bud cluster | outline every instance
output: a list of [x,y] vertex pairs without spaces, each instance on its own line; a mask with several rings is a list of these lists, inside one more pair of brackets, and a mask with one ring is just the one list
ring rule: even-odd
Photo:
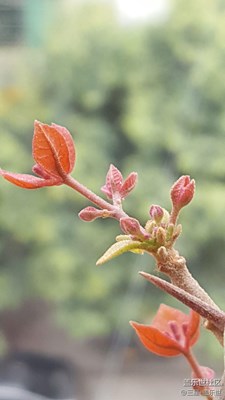
[[155,239],[157,246],[171,247],[180,234],[181,232],[181,225],[176,225],[170,222],[170,216],[169,212],[165,209],[158,205],[151,205],[149,212],[151,219],[147,221],[145,227],[146,231],[150,234],[152,239]]

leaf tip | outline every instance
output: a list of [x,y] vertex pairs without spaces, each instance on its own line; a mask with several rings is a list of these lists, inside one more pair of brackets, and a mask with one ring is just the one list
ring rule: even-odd
[[103,261],[101,256],[97,261],[96,264],[96,266],[99,266],[103,264],[104,263],[104,259]]

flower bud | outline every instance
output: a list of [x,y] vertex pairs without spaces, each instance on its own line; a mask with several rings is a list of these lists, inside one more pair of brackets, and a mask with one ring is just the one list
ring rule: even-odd
[[145,225],[145,230],[150,234],[152,234],[153,230],[155,229],[156,225],[155,221],[149,220],[148,220]]
[[156,237],[157,243],[161,245],[164,245],[166,240],[166,234],[165,230],[161,227],[159,227],[157,228]]
[[175,242],[182,232],[182,225],[180,224],[178,224],[175,229],[172,237],[173,241]]
[[164,211],[163,217],[161,221],[161,224],[163,224],[167,226],[170,220],[170,216],[169,212],[165,209],[163,207],[163,213]]
[[86,222],[91,222],[97,218],[103,217],[101,218],[105,218],[111,213],[107,210],[99,210],[94,207],[90,206],[89,206],[80,211],[80,212],[78,215],[80,219]]
[[162,246],[158,249],[157,253],[157,257],[158,256],[161,262],[164,262],[168,260],[168,252],[166,248],[167,247]]
[[194,195],[195,189],[195,183],[194,179],[190,180],[190,176],[184,175],[179,178],[174,184],[171,189],[171,198],[174,208],[179,210],[183,207],[187,205],[192,199]]
[[206,392],[210,390],[214,393],[216,389],[216,384],[215,375],[215,371],[208,367],[204,366],[200,366],[199,370],[200,369],[202,377],[200,379],[193,370],[192,374],[192,378],[191,380],[192,386],[194,390],[199,392],[200,393],[204,396]]
[[158,224],[160,223],[164,215],[164,211],[163,208],[158,205],[152,205],[150,208],[149,213],[152,219]]
[[150,236],[140,224],[138,220],[134,218],[129,217],[125,217],[120,219],[120,226],[122,231],[127,234],[144,239],[146,239]]
[[[215,377],[215,371],[212,369],[208,367],[204,366],[200,366],[200,368],[203,378],[200,379],[200,381],[204,379],[211,380]],[[195,372],[192,372],[192,378],[197,378],[197,374],[196,376]]]
[[166,240],[168,240],[172,239],[174,233],[175,227],[175,225],[171,223],[167,226],[166,233]]

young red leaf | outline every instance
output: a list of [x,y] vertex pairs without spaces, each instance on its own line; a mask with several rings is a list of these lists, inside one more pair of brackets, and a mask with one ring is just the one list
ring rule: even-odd
[[139,338],[145,347],[150,351],[161,356],[175,356],[181,354],[186,354],[189,350],[189,348],[195,344],[199,336],[200,317],[198,314],[191,310],[190,314],[188,315],[176,309],[163,304],[161,304],[157,313],[151,325],[140,324],[132,321],[130,323],[135,330]]
[[118,192],[122,183],[123,177],[122,179],[122,175],[118,169],[112,164],[111,164],[108,171],[106,176],[106,180],[105,184],[101,189],[103,193],[105,193],[108,198],[111,199],[113,198],[113,194],[117,191]]
[[75,150],[72,138],[68,130],[65,128],[55,124],[49,125],[35,121],[34,127],[33,146],[33,156],[36,162],[32,169],[40,178],[31,175],[25,174],[12,173],[4,170],[0,170],[0,174],[7,180],[20,187],[28,189],[34,189],[46,186],[61,185],[66,177],[71,171],[73,168],[75,160]]
[[111,187],[114,192],[116,191],[120,191],[121,185],[122,187],[123,178],[121,173],[112,163],[109,170],[109,179]]
[[55,124],[49,125],[45,124],[35,121],[34,130],[33,142],[32,146],[33,150],[33,156],[38,165],[40,165],[44,170],[52,175],[59,176],[63,177],[71,172],[73,168],[75,160],[75,151],[72,138],[68,130],[62,127]]
[[37,175],[44,179],[48,179],[52,176],[50,174],[43,169],[40,165],[36,164],[32,167],[32,172],[33,172]]
[[61,134],[61,137],[63,137],[65,141],[66,146],[68,153],[68,159],[69,163],[68,164],[68,168],[67,173],[69,173],[73,170],[76,158],[75,148],[74,144],[73,139],[69,131],[64,127],[54,123],[50,124]]
[[51,177],[47,179],[44,179],[36,177],[32,175],[15,173],[11,173],[3,170],[0,170],[0,175],[4,177],[5,179],[19,187],[27,189],[35,189],[47,186],[51,186],[63,184],[63,180],[59,177]]
[[105,185],[101,187],[102,192],[106,194],[106,196],[110,199],[114,199],[114,196],[118,201],[118,197],[121,200],[125,198],[130,192],[134,187],[137,181],[137,173],[133,172],[129,175],[127,179],[124,181],[121,173],[112,163],[106,176],[106,180]]
[[137,183],[138,175],[136,172],[133,172],[129,174],[129,175],[125,180],[121,187],[120,192],[120,193],[123,199],[124,198],[133,190]]
[[169,335],[164,333],[153,327],[131,321],[130,324],[135,330],[140,340],[144,346],[150,351],[158,355],[163,356],[175,356],[181,354],[181,349],[179,345],[175,343],[173,339]]

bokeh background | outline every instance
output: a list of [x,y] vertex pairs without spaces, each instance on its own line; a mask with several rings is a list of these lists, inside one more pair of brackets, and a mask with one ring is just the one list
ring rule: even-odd
[[[187,174],[196,179],[197,187],[195,199],[182,213],[183,234],[176,246],[187,259],[190,270],[221,307],[225,307],[224,291],[225,227],[224,208],[225,186],[225,5],[223,0],[197,0],[138,1],[139,7],[135,1],[36,0],[0,0],[0,166],[6,170],[29,173],[33,162],[31,152],[33,121],[37,119],[46,123],[55,122],[68,128],[73,136],[78,154],[73,176],[99,194],[110,163],[114,163],[125,176],[132,171],[138,171],[139,184],[124,204],[126,210],[144,223],[148,218],[150,204],[158,204],[170,210],[169,188],[181,174]],[[7,321],[8,309],[12,313],[35,298],[54,304],[54,322],[84,348],[107,349],[101,353],[101,365],[108,362],[115,373],[124,362],[121,355],[115,360],[116,349],[127,348],[146,358],[146,354],[139,349],[129,325],[128,320],[150,321],[160,302],[182,308],[176,301],[164,295],[141,279],[136,272],[141,269],[150,272],[154,270],[154,263],[148,256],[124,255],[97,269],[95,262],[110,245],[119,231],[118,223],[112,220],[96,221],[90,224],[80,221],[77,214],[88,202],[70,189],[62,186],[31,191],[19,189],[2,180],[0,190],[0,309]],[[207,333],[203,333],[202,341],[197,346],[200,358],[208,355],[212,366],[220,366],[222,356],[218,343]],[[8,334],[2,336],[2,353],[13,344]],[[149,355],[151,363],[158,363],[155,358]],[[90,363],[90,357],[86,356],[86,364]]]

